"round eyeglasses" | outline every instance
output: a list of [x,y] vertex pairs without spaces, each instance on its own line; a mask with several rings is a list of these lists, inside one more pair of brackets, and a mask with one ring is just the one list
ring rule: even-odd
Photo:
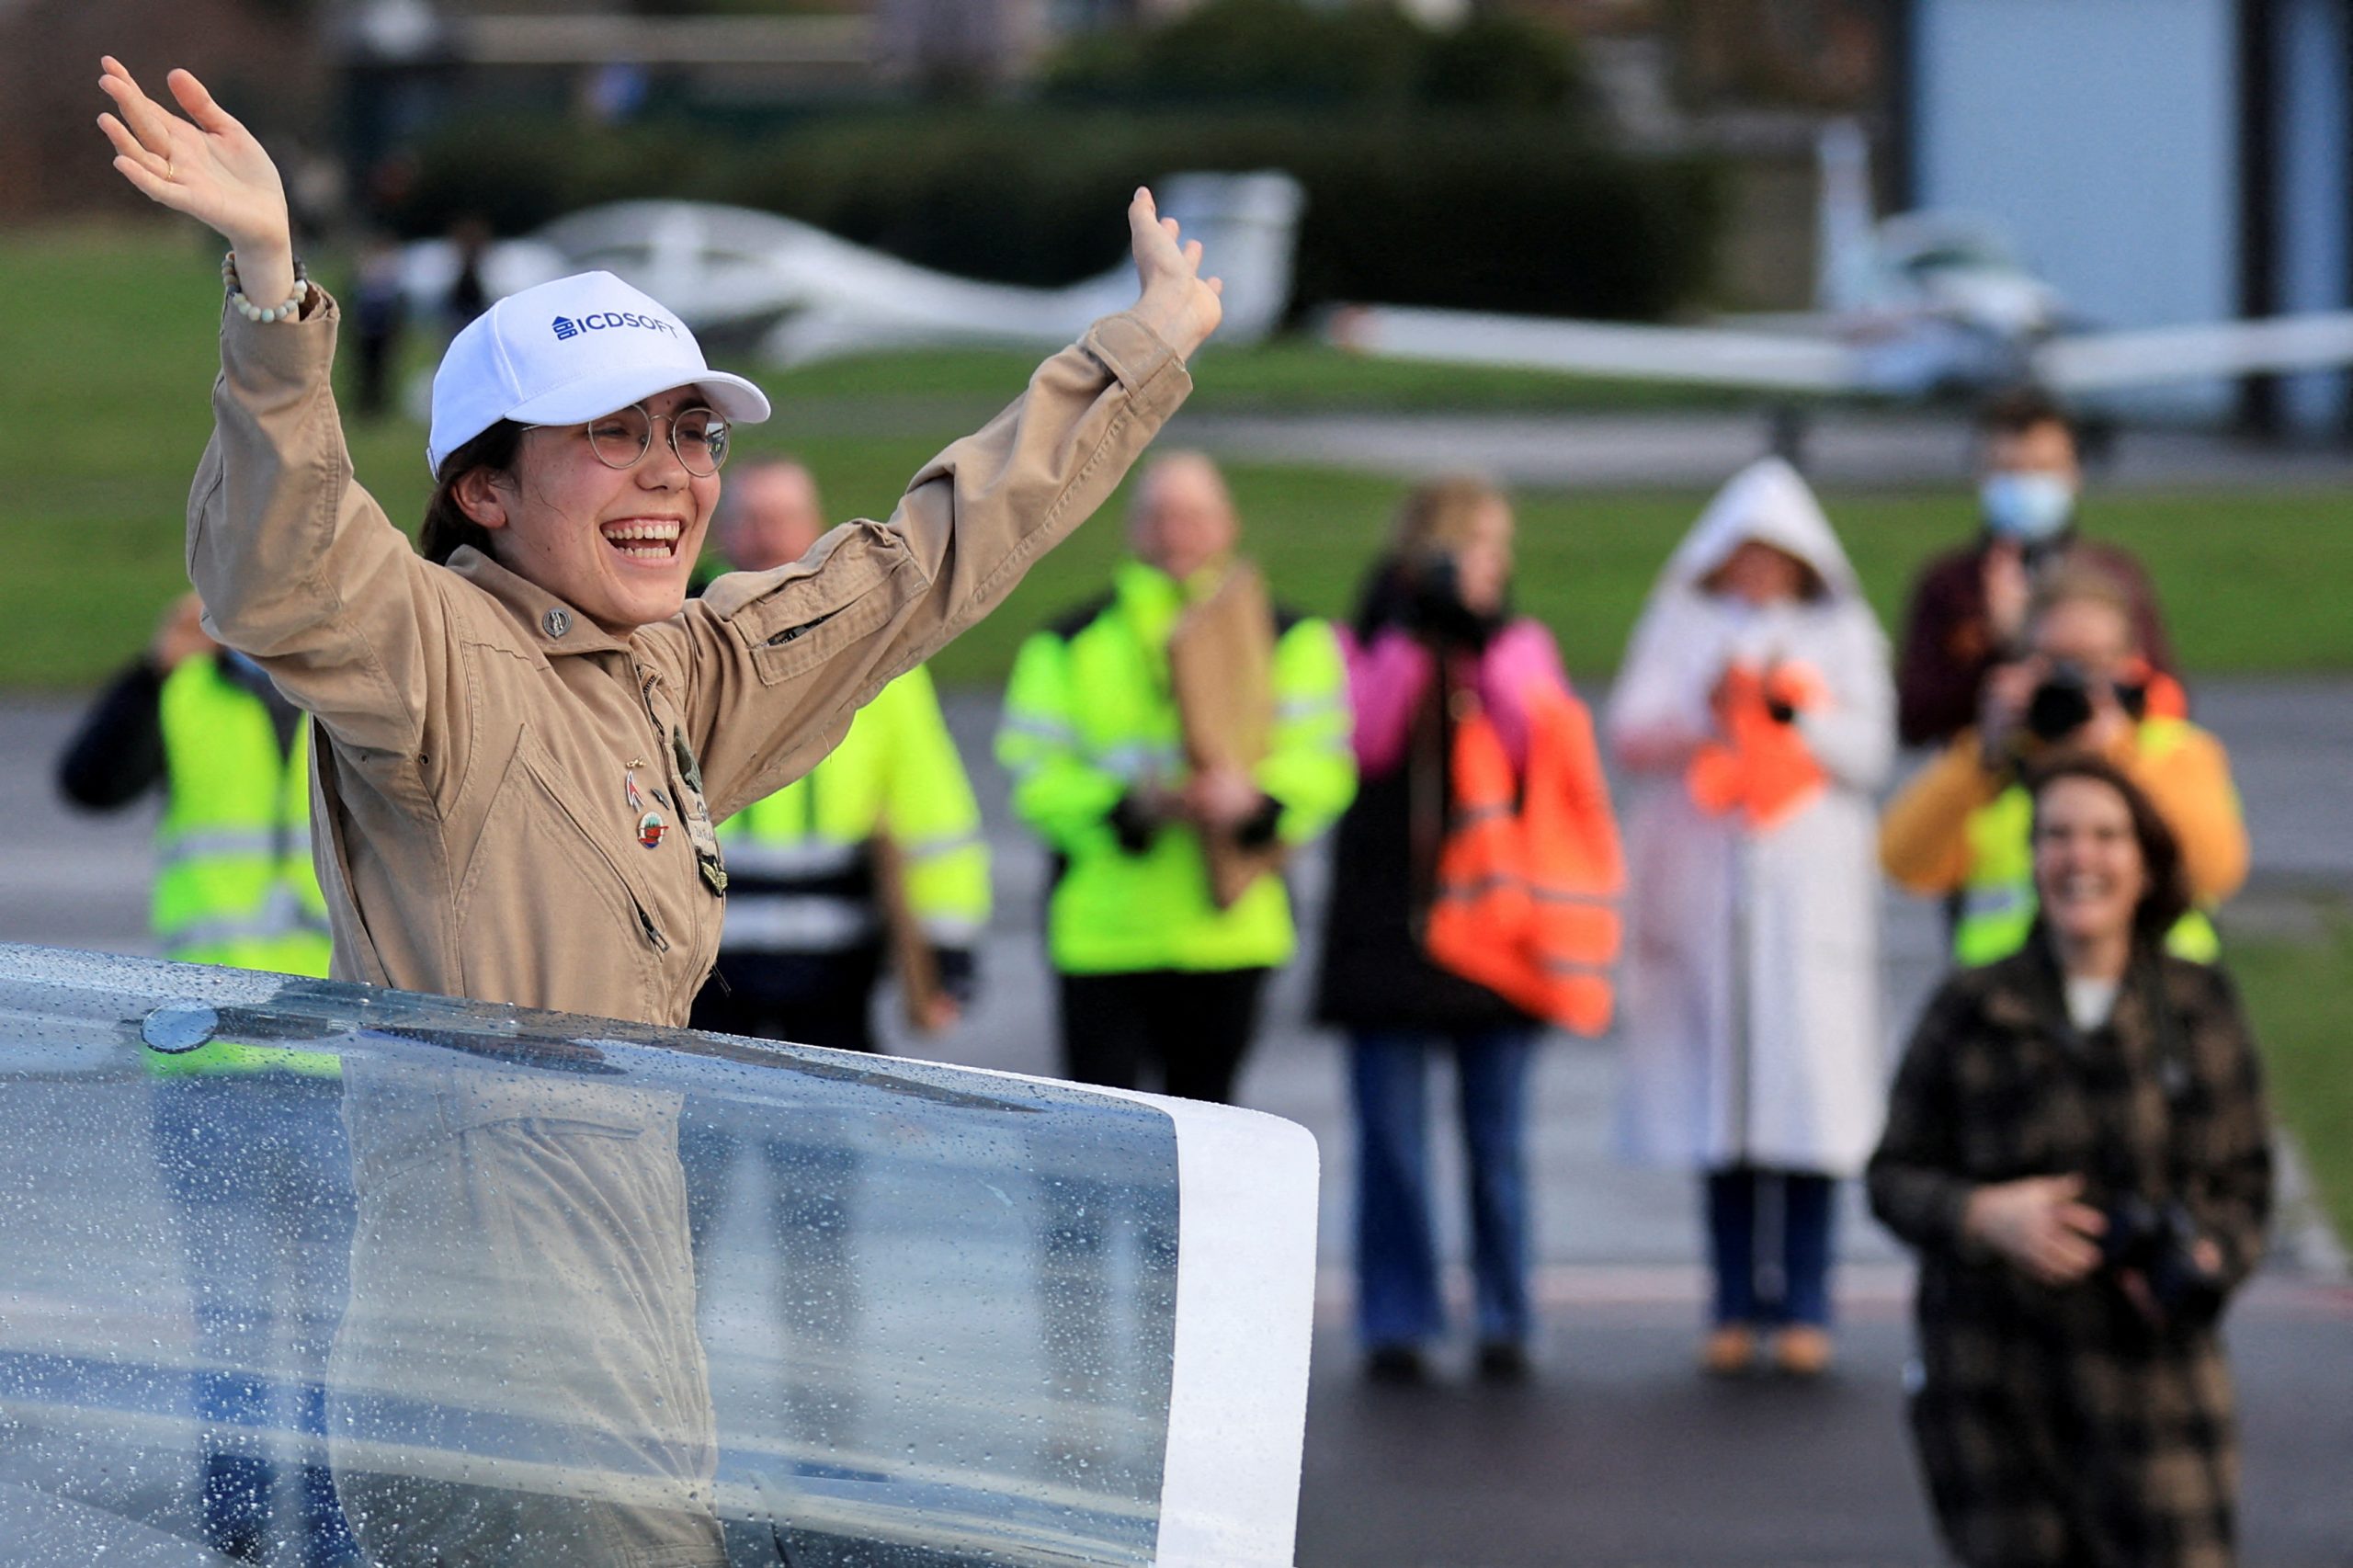
[[668,444],[683,467],[697,478],[715,476],[727,459],[731,431],[728,420],[709,407],[688,407],[668,415],[654,415],[642,404],[634,403],[591,420],[583,428],[595,457],[608,468],[625,471],[633,467],[649,452],[655,419],[666,419],[669,425]]

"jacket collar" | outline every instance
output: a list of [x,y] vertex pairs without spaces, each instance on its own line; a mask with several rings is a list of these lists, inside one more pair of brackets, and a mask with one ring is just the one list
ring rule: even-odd
[[[2038,919],[2019,954],[2006,963],[2008,983],[1996,986],[1984,1003],[1987,1019],[2006,1027],[2034,1028],[2080,1051],[2087,1034],[2076,1027],[2067,1007],[2065,983],[2042,923]],[[2145,943],[2136,943],[2107,1026],[2127,1036],[2149,1028],[2148,1004],[2162,976],[2157,959]]]
[[497,602],[519,634],[523,645],[544,657],[610,651],[629,652],[629,641],[610,635],[588,617],[564,600],[516,574],[472,546],[461,546],[450,555],[447,565]]

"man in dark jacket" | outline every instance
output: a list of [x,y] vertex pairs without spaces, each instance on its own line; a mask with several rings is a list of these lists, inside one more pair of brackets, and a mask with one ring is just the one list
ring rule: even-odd
[[2063,410],[2044,393],[2028,388],[1990,403],[1982,417],[1984,532],[1971,547],[1938,557],[1925,569],[1913,590],[1899,659],[1899,733],[1904,745],[1941,745],[1976,721],[1983,685],[1994,670],[2017,656],[2034,585],[2063,559],[2092,564],[2125,588],[2134,606],[2135,641],[2154,670],[2169,677],[2177,674],[2149,579],[2136,558],[2120,547],[2079,537],[2075,517],[2082,476],[2075,436]]

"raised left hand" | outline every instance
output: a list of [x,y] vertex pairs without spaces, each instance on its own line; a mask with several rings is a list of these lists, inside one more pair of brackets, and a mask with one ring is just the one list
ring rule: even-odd
[[1203,253],[1199,241],[1184,241],[1176,220],[1160,217],[1149,188],[1139,187],[1128,211],[1132,250],[1139,275],[1140,296],[1132,311],[1185,360],[1210,336],[1222,320],[1222,278],[1199,277]]

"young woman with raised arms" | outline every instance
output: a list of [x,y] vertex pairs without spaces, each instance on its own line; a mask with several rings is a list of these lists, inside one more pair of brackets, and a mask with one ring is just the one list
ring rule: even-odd
[[214,434],[191,491],[188,562],[217,637],[256,660],[319,726],[313,811],[339,979],[679,1025],[717,949],[726,876],[710,824],[799,776],[837,743],[857,706],[1002,601],[1029,564],[1099,506],[1190,387],[1184,361],[1218,324],[1219,285],[1142,189],[1128,210],[1141,295],[1040,367],[1019,400],[923,467],[889,521],[845,524],[793,565],[724,578],[692,603],[684,592],[719,490],[730,425],[766,419],[768,403],[750,381],[710,369],[690,332],[665,307],[605,272],[565,278],[501,300],[454,339],[435,378],[429,457],[437,481],[419,555],[354,479],[329,381],[341,312],[297,265],[279,173],[257,141],[185,70],[170,74],[171,113],[109,57],[99,84],[115,110],[99,118],[122,177],[161,204],[205,222],[230,244]]

